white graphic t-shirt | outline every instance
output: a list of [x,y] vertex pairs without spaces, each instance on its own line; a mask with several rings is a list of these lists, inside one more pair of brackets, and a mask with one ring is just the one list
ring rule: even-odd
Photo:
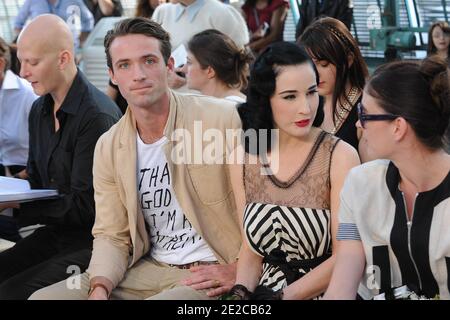
[[185,264],[197,261],[213,261],[217,260],[202,237],[197,232],[185,216],[177,200],[172,187],[172,181],[166,157],[163,151],[163,147],[168,140],[165,136],[151,144],[145,144],[137,133],[137,178],[139,203],[150,231],[150,238],[151,246],[150,255],[158,261],[170,264]]

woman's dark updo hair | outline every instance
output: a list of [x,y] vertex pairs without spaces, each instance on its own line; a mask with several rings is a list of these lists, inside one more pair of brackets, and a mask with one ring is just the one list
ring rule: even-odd
[[442,148],[448,143],[445,135],[449,125],[450,113],[450,86],[449,71],[446,60],[436,55],[424,59],[421,63],[400,61],[392,63],[379,67],[374,73],[366,87],[366,92],[377,100],[380,106],[387,112],[401,116],[409,123],[420,141],[426,146],[434,150]]
[[[319,84],[319,76],[316,67],[306,52],[298,46],[294,44],[286,42],[277,42],[268,46],[258,57],[252,67],[250,73],[249,87],[247,93],[247,101],[239,105],[238,112],[241,118],[244,131],[252,129],[257,130],[264,129],[268,130],[267,141],[267,151],[270,151],[271,139],[270,130],[274,128],[274,123],[270,99],[275,92],[276,84],[276,78],[278,74],[279,67],[300,65],[306,63],[310,64],[313,69],[316,76],[316,83]],[[323,100],[319,97],[319,104],[313,126],[319,127],[324,119],[323,106]],[[249,150],[249,146],[245,143],[245,148],[246,152],[255,153]],[[258,140],[258,146],[261,144]],[[260,154],[261,150],[256,152]],[[260,135],[257,134],[258,139]]]
[[239,48],[230,37],[215,29],[208,29],[193,36],[188,43],[188,48],[198,61],[202,68],[206,69],[209,65],[215,72],[217,78],[232,88],[239,88],[246,89],[248,80],[249,64],[253,59],[252,54],[244,48]]

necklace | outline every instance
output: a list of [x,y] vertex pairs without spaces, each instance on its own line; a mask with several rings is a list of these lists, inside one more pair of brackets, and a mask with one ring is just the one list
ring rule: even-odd
[[330,134],[335,135],[338,130],[339,130],[346,119],[348,115],[352,109],[354,105],[359,98],[361,94],[361,93],[357,87],[352,87],[347,96],[347,98],[344,102],[342,106],[340,104],[339,107],[340,109],[338,113],[337,122],[334,127],[331,131]]

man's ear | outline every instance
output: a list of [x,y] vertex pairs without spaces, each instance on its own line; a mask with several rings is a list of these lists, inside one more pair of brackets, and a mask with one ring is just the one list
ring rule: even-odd
[[117,81],[115,80],[115,76],[113,70],[110,68],[108,68],[108,71],[111,82],[115,85],[117,85]]
[[215,71],[211,66],[209,66],[205,69],[207,70],[207,75],[208,79],[211,79],[215,77],[216,76]]
[[175,66],[175,61],[173,57],[171,56],[168,60],[167,65],[168,71],[172,72],[172,70],[173,72],[175,68],[174,64]]
[[74,58],[74,56],[68,50],[64,50],[59,53],[59,66],[61,70],[65,69],[72,61]]

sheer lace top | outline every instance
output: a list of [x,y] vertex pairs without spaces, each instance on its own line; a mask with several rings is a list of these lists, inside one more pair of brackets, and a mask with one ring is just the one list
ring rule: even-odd
[[275,204],[290,207],[297,207],[323,209],[330,209],[330,169],[332,153],[339,139],[328,133],[322,131],[318,136],[305,162],[289,180],[285,182],[277,180],[276,175],[264,175],[260,172],[267,170],[261,163],[251,164],[247,161],[244,167],[244,178],[245,192],[247,203],[258,203]]

